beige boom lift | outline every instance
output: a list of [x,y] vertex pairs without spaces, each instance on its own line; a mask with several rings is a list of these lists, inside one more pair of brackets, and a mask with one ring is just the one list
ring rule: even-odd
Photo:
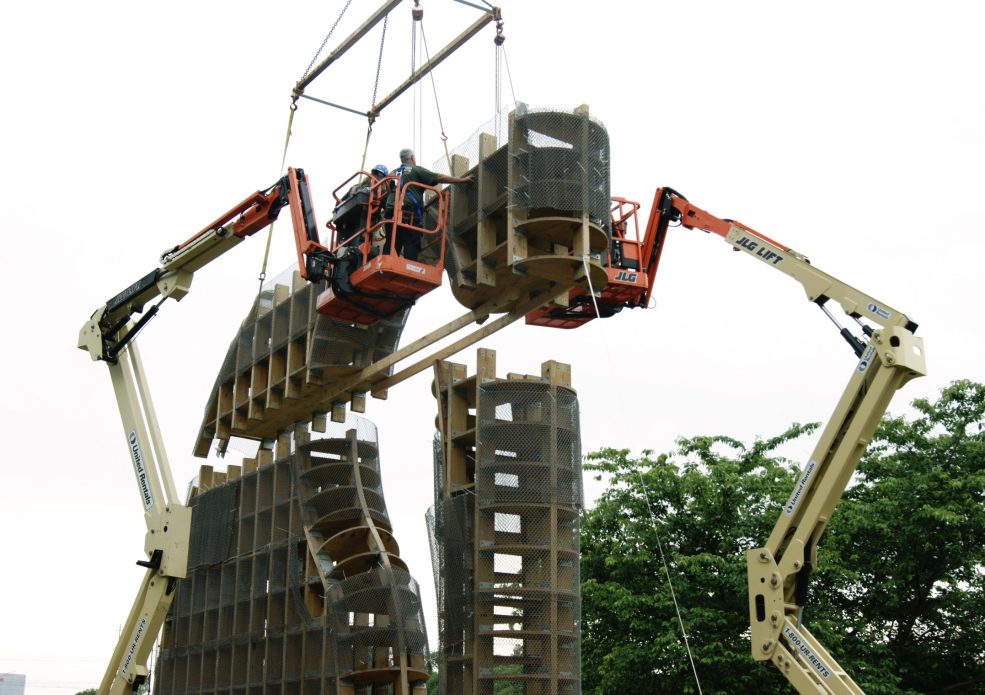
[[[160,266],[105,303],[80,330],[78,345],[95,360],[105,361],[109,369],[143,506],[147,531],[144,548],[149,559],[137,562],[147,570],[98,692],[102,695],[117,695],[135,689],[147,679],[147,659],[171,604],[178,579],[186,576],[192,510],[181,503],[174,483],[134,337],[155,314],[165,298],[182,299],[189,290],[194,273],[238,244],[242,239],[269,225],[288,201],[288,187],[297,192],[301,186],[293,170],[267,192],[252,195],[190,239],[163,254]],[[145,311],[144,306],[160,297],[158,302]],[[130,318],[144,312],[135,322]]]
[[[926,374],[922,339],[913,335],[918,325],[900,312],[815,268],[805,256],[735,221],[720,219],[694,206],[672,188],[657,189],[642,246],[642,267],[633,268],[648,274],[648,288],[639,296],[640,307],[647,304],[667,229],[672,223],[720,235],[734,250],[741,251],[792,277],[804,287],[807,295],[834,322],[859,359],[852,372],[849,382],[764,547],[748,550],[747,557],[752,653],[755,660],[771,660],[801,694],[860,694],[861,689],[801,623],[809,576],[816,563],[816,546],[859,461],[896,390],[911,379]],[[860,325],[868,341],[864,342],[838,323],[825,306],[831,300]],[[873,328],[864,319],[879,327]]]

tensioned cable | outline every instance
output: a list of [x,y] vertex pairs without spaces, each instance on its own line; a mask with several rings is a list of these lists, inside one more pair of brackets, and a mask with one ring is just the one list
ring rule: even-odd
[[[338,16],[302,75],[301,82],[305,79],[339,24],[353,0],[348,0]],[[268,263],[274,225],[273,221],[268,227],[268,232],[261,269],[258,279],[259,284],[256,304],[258,317],[260,305],[259,299],[262,292],[262,287],[266,277],[266,268]],[[291,104],[280,168],[280,173],[283,177],[287,153],[292,131],[293,118],[297,108],[297,96],[295,96]]]
[[[449,151],[447,142],[448,138],[445,132],[442,120],[433,69],[429,74],[431,81],[437,116],[441,133],[440,138],[443,144],[447,164],[449,173],[451,170],[451,164]],[[426,58],[429,64],[431,62],[422,20],[421,25],[421,36]]]
[[[411,110],[412,118],[411,146],[414,152],[418,153],[419,146],[418,139],[418,99],[420,88],[420,83],[416,82],[411,90],[412,98]],[[417,25],[420,20],[415,19],[411,23],[410,74],[413,75],[416,69],[416,63],[418,50],[417,45]],[[415,1],[415,8],[419,7],[419,1]]]
[[[383,19],[383,27],[374,83],[371,105],[376,103],[379,82],[381,71],[382,60],[386,35],[388,19],[388,14]],[[360,166],[360,170],[365,170],[366,159],[375,116],[371,115],[368,120],[364,149]]]
[[499,142],[501,137],[501,132],[500,128],[502,108],[501,99],[501,74],[502,52],[502,42],[495,44],[494,57],[495,72],[494,83],[495,110],[494,114],[496,133],[496,141]]
[[691,667],[694,675],[699,695],[702,695],[701,686],[686,632],[683,622],[668,566],[657,529],[657,523],[642,474],[638,468],[636,471],[638,475],[657,544],[661,560],[671,594],[677,617],[682,633]]
[[512,80],[511,72],[509,67],[508,58],[504,46],[503,51],[503,57],[506,69],[508,79],[514,104],[518,103],[517,102]]

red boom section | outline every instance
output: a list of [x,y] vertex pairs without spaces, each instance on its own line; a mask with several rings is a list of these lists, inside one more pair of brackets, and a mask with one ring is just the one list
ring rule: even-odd
[[786,246],[738,222],[717,217],[694,205],[673,189],[664,187],[656,190],[642,242],[638,234],[638,211],[641,204],[613,196],[610,219],[612,234],[608,257],[605,265],[609,283],[603,288],[595,288],[594,298],[589,288],[577,287],[569,291],[568,307],[556,306],[542,307],[527,315],[526,324],[568,329],[578,327],[596,318],[608,318],[625,308],[648,307],[668,227],[676,225],[716,234],[726,239],[731,227],[737,227],[752,236],[770,243],[784,250],[790,250]]

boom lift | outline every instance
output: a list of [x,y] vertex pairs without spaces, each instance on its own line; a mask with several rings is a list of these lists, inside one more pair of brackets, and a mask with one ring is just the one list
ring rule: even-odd
[[[772,661],[800,693],[857,694],[863,692],[801,622],[810,575],[816,564],[816,546],[860,459],[896,390],[908,381],[926,373],[922,339],[914,336],[917,326],[908,316],[814,267],[805,256],[736,221],[719,218],[695,206],[669,187],[656,190],[641,249],[641,272],[647,276],[647,285],[626,306],[647,306],[668,228],[673,224],[717,234],[732,247],[795,279],[805,288],[808,299],[819,307],[837,326],[859,360],[853,369],[849,381],[809,460],[803,468],[765,546],[747,551],[748,593],[753,659]],[[862,328],[864,341],[838,322],[828,309],[828,302],[835,303]],[[629,202],[617,198],[616,210]],[[636,270],[623,262],[624,270]]]
[[[188,293],[194,273],[276,219],[285,204],[296,210],[295,223],[299,257],[309,277],[324,277],[332,261],[329,252],[317,242],[317,236],[300,238],[314,229],[306,178],[301,170],[292,170],[269,190],[251,195],[189,239],[162,254],[160,266],[107,301],[80,330],[78,346],[108,366],[144,510],[146,526],[145,551],[148,559],[136,562],[147,570],[98,691],[102,695],[116,695],[135,690],[148,679],[147,659],[172,601],[178,578],[186,577],[192,510],[178,498],[136,343],[134,339],[168,297],[179,301]],[[144,306],[160,298],[145,311]]]
[[[108,301],[93,314],[80,331],[78,345],[96,361],[104,361],[109,369],[144,510],[146,527],[145,550],[148,559],[136,563],[147,570],[99,690],[101,695],[116,695],[137,687],[147,680],[147,658],[172,601],[178,579],[186,576],[192,510],[181,502],[173,480],[135,339],[139,331],[156,315],[166,298],[181,299],[188,293],[194,273],[275,220],[284,206],[291,209],[300,274],[310,282],[329,281],[331,292],[342,299],[360,293],[349,284],[348,257],[320,244],[307,178],[302,169],[292,169],[269,189],[249,196],[186,241],[162,253],[160,265]],[[395,286],[386,296],[391,306],[404,306],[423,294],[420,286]],[[443,238],[443,218],[438,216],[438,226],[430,232]],[[387,274],[375,286],[386,293]],[[363,311],[362,317],[372,323],[380,317]],[[440,258],[436,285],[440,283]]]
[[[443,270],[448,203],[448,191],[409,181],[395,194],[400,185],[399,176],[388,176],[378,180],[363,172],[358,172],[333,191],[336,206],[329,226],[333,231],[332,252],[345,262],[339,265],[336,282],[318,297],[317,308],[319,313],[344,321],[368,325],[409,305],[425,294],[441,285]],[[414,260],[398,256],[396,240],[399,229],[422,236],[422,255]],[[408,192],[423,204],[420,225],[396,222],[405,219],[403,207]],[[388,200],[394,209],[388,214],[385,208]],[[361,177],[363,182],[350,185]]]

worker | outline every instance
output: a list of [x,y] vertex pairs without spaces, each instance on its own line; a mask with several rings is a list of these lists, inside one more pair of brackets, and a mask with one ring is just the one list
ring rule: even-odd
[[[417,260],[422,244],[420,232],[403,226],[408,225],[419,228],[423,226],[424,209],[422,195],[423,191],[419,188],[411,187],[406,192],[402,205],[402,219],[398,221],[396,236],[396,252],[409,260]],[[401,165],[390,174],[399,178],[398,186],[401,190],[407,183],[418,183],[428,186],[434,186],[438,184],[460,184],[471,183],[475,180],[473,175],[458,177],[437,173],[416,164],[415,154],[412,149],[406,148],[399,152]],[[386,217],[392,220],[395,204],[395,193],[391,191],[386,203]],[[389,253],[390,241],[389,236],[385,242],[384,253]]]
[[[333,220],[328,225],[335,224],[338,232],[338,243],[341,244],[365,230],[366,216],[365,209],[371,192],[375,201],[382,202],[387,196],[387,186],[378,186],[379,182],[385,179],[388,175],[388,168],[382,164],[377,164],[370,170],[370,177],[361,177],[359,182],[351,187],[333,213]],[[354,213],[352,217],[343,221],[337,217],[340,207],[344,206],[352,197],[361,193],[368,194],[360,207]],[[378,222],[381,217],[381,212],[377,210],[371,224]],[[375,186],[376,190],[371,190],[371,186]]]

